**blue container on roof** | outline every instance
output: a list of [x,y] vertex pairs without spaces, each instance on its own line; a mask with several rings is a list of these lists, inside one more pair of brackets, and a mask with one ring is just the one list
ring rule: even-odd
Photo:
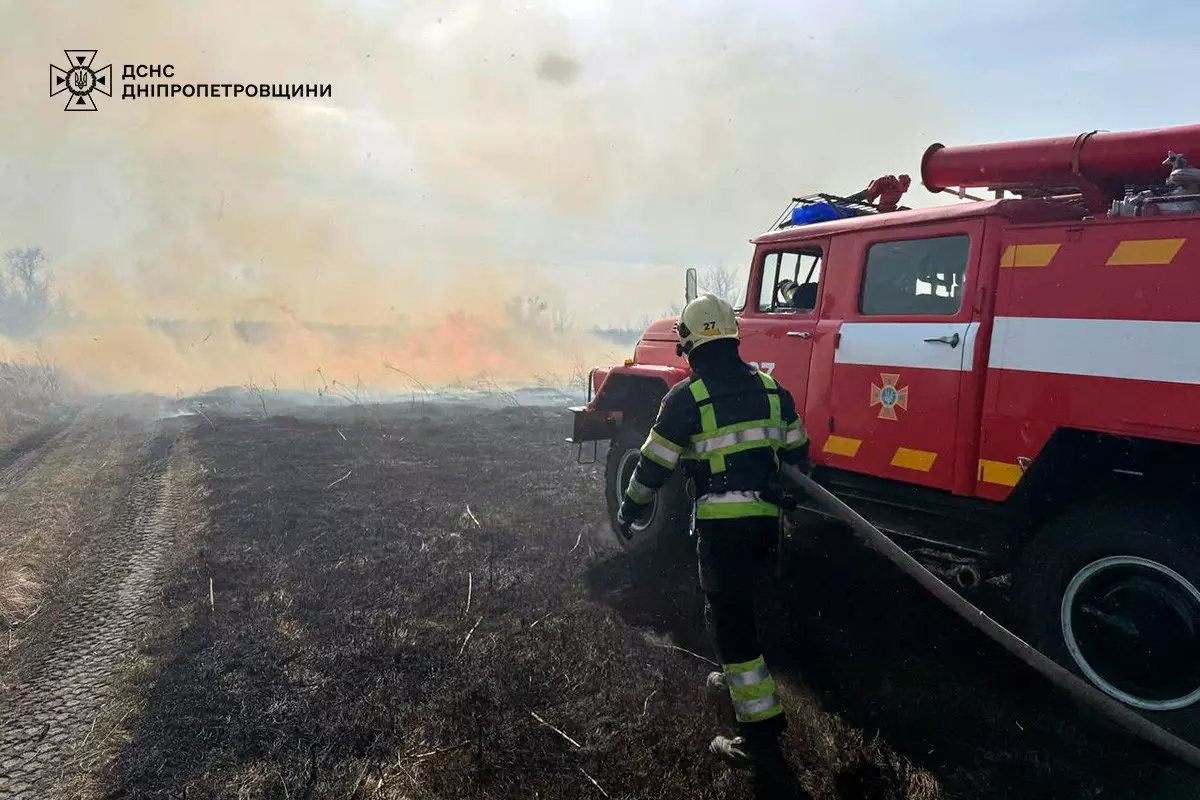
[[791,225],[804,225],[856,216],[851,212],[827,202],[816,202],[792,208],[791,219]]

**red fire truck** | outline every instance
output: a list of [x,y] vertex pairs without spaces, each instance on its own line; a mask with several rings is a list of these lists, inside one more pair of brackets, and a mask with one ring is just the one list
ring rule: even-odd
[[[921,177],[928,190],[955,193],[961,202],[917,211],[896,207],[898,192],[877,191],[907,187],[907,177],[882,179],[851,199],[819,194],[794,200],[777,225],[757,238],[740,324],[743,356],[794,394],[812,441],[814,477],[902,543],[946,557],[962,588],[1009,573],[1024,637],[1108,694],[1194,739],[1200,726],[1200,174],[1186,159],[1200,157],[1200,125],[1173,128],[960,147],[933,144],[922,157]],[[675,319],[652,323],[624,365],[592,371],[587,406],[575,410],[573,442],[609,440],[606,496],[611,517],[664,393],[689,374],[686,361],[676,355]],[[687,535],[690,517],[688,490],[679,476],[661,494],[631,548]],[[967,189],[988,190],[992,200],[969,196]]]

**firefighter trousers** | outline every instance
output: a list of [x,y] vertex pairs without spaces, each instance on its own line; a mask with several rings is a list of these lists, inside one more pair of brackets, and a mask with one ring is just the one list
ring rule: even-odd
[[705,597],[705,622],[725,675],[738,722],[739,733],[748,738],[773,738],[785,729],[786,721],[759,643],[755,616],[756,594],[770,570],[778,537],[778,519],[773,517],[751,517],[742,519],[703,520],[697,522],[698,552],[700,585]]

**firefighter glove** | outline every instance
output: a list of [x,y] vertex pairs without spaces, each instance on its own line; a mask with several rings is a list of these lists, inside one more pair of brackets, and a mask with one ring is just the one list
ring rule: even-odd
[[798,503],[794,493],[784,486],[779,477],[775,475],[766,485],[760,493],[762,499],[777,506],[785,511],[794,511],[797,507]]
[[646,505],[638,504],[626,496],[622,502],[618,510],[617,517],[618,528],[622,536],[627,540],[632,540],[633,536],[632,526],[642,515],[647,507]]

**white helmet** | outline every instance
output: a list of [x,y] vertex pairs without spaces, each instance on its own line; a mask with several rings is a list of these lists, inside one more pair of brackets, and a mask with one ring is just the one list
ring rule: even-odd
[[739,339],[738,322],[734,310],[728,302],[711,294],[704,294],[689,302],[682,311],[677,329],[679,340],[676,351],[680,355],[690,354],[695,348],[706,343],[720,339]]

